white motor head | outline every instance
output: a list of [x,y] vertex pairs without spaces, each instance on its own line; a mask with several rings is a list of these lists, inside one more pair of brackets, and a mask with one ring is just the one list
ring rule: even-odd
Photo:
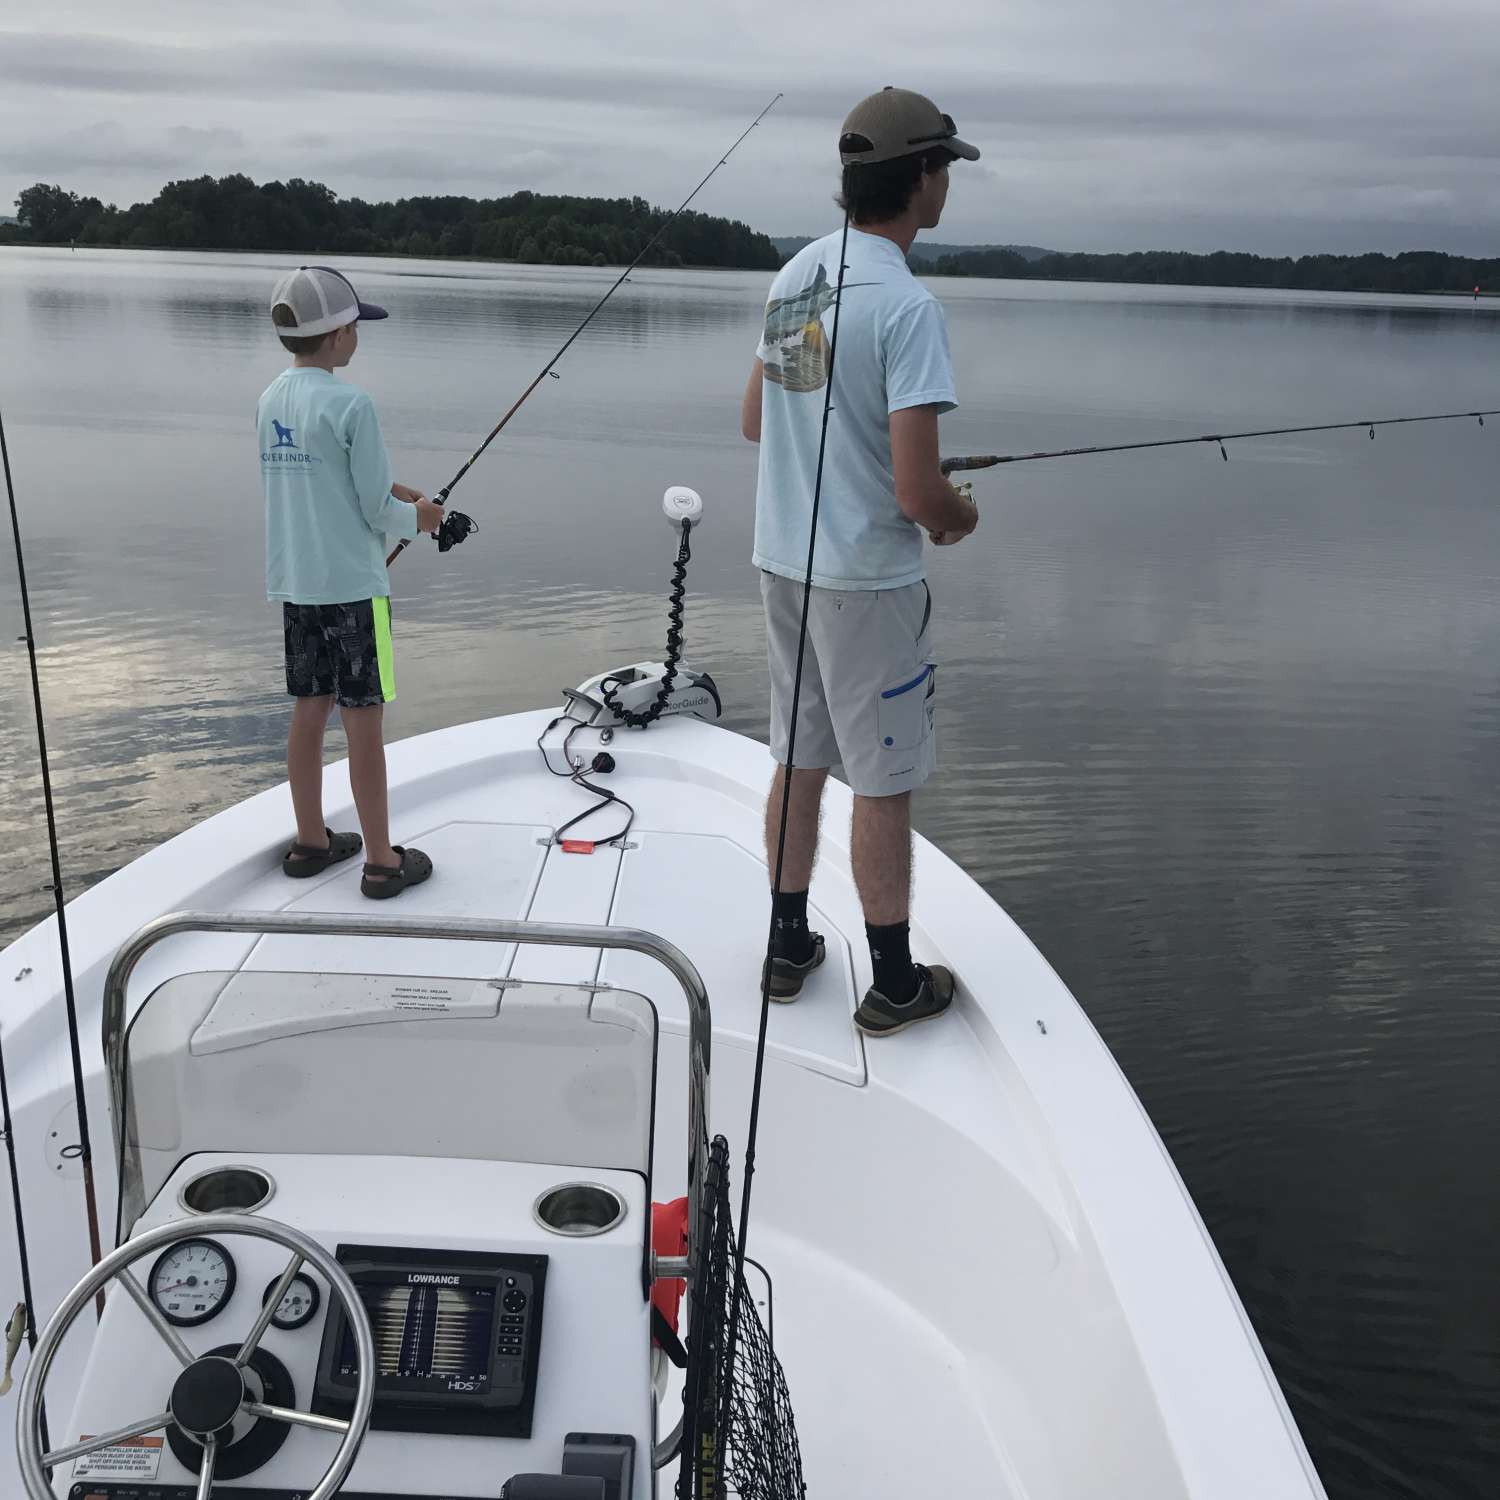
[[700,523],[703,516],[703,502],[698,493],[689,487],[677,485],[669,487],[664,494],[662,503],[663,513],[674,527],[679,527],[685,522],[690,528]]

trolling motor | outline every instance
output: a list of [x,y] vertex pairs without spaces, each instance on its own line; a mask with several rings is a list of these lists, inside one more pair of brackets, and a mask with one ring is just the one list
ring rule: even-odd
[[674,565],[665,659],[659,662],[645,661],[604,672],[565,692],[567,716],[596,728],[645,728],[663,716],[689,714],[711,721],[719,719],[723,708],[713,677],[681,665],[686,564],[690,558],[690,532],[703,518],[703,500],[694,490],[685,486],[671,486],[663,495],[662,510],[669,523],[680,533],[679,549]]

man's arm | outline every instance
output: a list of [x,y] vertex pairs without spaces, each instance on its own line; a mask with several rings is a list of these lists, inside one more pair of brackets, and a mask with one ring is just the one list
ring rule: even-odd
[[764,368],[762,359],[755,358],[742,401],[741,423],[743,436],[749,441],[758,443],[761,437],[762,403],[764,380]]
[[932,533],[957,540],[976,529],[978,508],[943,476],[940,469],[937,407],[931,404],[900,409],[889,415],[893,473],[897,502],[905,517]]

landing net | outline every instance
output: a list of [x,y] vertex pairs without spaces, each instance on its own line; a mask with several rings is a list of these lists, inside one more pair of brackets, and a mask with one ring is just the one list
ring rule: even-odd
[[[735,1240],[730,1208],[728,1143],[717,1135],[711,1145],[700,1213],[699,1244],[694,1248],[681,1464],[676,1491],[677,1500],[716,1500],[731,1495],[743,1500],[802,1500],[806,1493],[795,1423],[787,1384],[766,1325],[743,1275],[736,1276]],[[728,1364],[730,1323],[735,1316],[736,1291],[739,1302],[732,1365]]]

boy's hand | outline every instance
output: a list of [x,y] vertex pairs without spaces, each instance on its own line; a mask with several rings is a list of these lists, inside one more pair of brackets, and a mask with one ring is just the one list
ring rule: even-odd
[[427,498],[424,491],[398,483],[392,483],[391,492],[397,499],[408,503],[412,503]]
[[419,532],[434,534],[439,530],[445,515],[443,506],[422,496],[417,496],[413,499],[417,512],[417,523]]

